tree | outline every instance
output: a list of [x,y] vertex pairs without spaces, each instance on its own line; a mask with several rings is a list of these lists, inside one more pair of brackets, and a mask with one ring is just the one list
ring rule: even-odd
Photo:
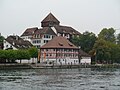
[[3,49],[3,45],[4,37],[2,36],[0,36],[0,49]]
[[4,37],[2,36],[0,36],[0,43],[3,43],[4,39]]
[[120,46],[120,32],[117,37],[117,44],[119,44]]
[[0,62],[5,62],[3,63],[7,62],[10,63],[14,63],[16,59],[17,60],[28,59],[29,60],[30,59],[30,55],[28,51],[29,50],[0,50]]
[[80,35],[79,37],[75,36],[71,38],[73,39],[69,40],[75,45],[79,47],[80,46],[79,39]]
[[28,59],[29,61],[30,57],[30,54],[28,50],[17,50],[17,59],[20,60],[20,64],[21,62],[21,60],[24,59]]
[[16,58],[17,60],[17,51],[15,50],[5,50],[5,54],[6,58],[10,64],[12,61],[12,63],[15,62]]
[[120,46],[112,43],[108,45],[111,45],[108,47],[112,50],[110,50],[111,55],[111,59],[112,63],[120,63]]
[[33,60],[33,61],[35,60],[33,59],[38,57],[38,49],[34,47],[32,47],[28,50],[30,54],[30,55]]
[[106,63],[110,62],[111,54],[110,53],[110,49],[108,45],[107,41],[106,41],[102,39],[98,39],[94,45],[93,50],[91,51],[95,51],[94,54],[95,52],[95,57],[97,58],[95,58],[97,62],[103,63],[104,62],[108,62]]
[[6,57],[5,50],[0,50],[0,62],[5,63],[6,61]]
[[116,43],[116,39],[114,34],[115,32],[116,31],[112,28],[106,29],[108,28],[103,28],[105,29],[101,29],[103,30],[98,34],[98,38],[101,39],[114,43]]
[[73,42],[76,46],[80,46],[82,50],[83,50],[88,53],[89,53],[90,50],[92,50],[94,44],[97,38],[94,33],[86,31],[87,32],[85,32],[78,37],[74,37],[72,40],[72,44]]

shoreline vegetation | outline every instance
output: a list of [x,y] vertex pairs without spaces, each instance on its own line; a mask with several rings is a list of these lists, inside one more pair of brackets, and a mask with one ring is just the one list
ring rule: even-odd
[[0,64],[0,70],[3,69],[3,70],[6,69],[6,70],[9,69],[68,69],[81,68],[120,68],[120,64],[101,64],[87,65],[49,65],[35,64],[20,64],[14,63],[12,64]]

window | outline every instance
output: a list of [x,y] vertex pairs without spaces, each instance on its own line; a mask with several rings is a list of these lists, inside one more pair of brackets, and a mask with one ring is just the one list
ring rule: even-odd
[[47,43],[48,41],[49,40],[44,40],[44,43]]
[[50,35],[46,35],[48,34],[44,35],[44,38],[50,38]]
[[35,44],[36,43],[41,43],[41,40],[35,40],[31,42]]
[[55,51],[55,49],[52,50]]
[[41,40],[38,40],[38,43],[41,43]]
[[40,48],[40,45],[36,45],[36,48]]
[[36,40],[34,40],[33,43],[36,43]]
[[63,43],[59,42],[59,45],[62,46],[63,46]]
[[8,45],[5,46],[8,47]]
[[12,46],[9,47],[12,48]]
[[59,63],[61,61],[59,58]]
[[54,36],[51,37],[54,38]]
[[41,43],[41,40],[38,40],[35,42],[40,43]]

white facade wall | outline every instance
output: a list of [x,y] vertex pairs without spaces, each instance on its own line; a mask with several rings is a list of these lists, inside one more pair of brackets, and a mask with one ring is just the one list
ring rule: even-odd
[[[31,58],[30,60],[24,59],[25,60],[21,60],[21,62],[22,63],[37,63],[37,58]],[[20,61],[20,60],[16,60],[17,63],[20,63]]]
[[42,43],[42,39],[31,39],[31,41],[32,45],[38,48],[40,48],[42,44],[40,43]]
[[5,40],[4,41],[4,48],[2,49],[7,50],[5,49],[13,48],[13,50],[17,50],[17,48],[16,48],[8,42]]
[[54,28],[56,27],[51,27],[51,28],[57,36],[61,36],[62,36],[68,39],[70,38],[70,34],[66,34],[64,33],[61,35],[61,33],[58,33],[56,29]]
[[[44,62],[48,63],[52,62],[53,63],[54,61],[54,64],[63,65],[69,65],[74,64],[72,65],[79,64],[78,53],[77,51],[69,49],[64,49],[66,50],[62,49],[59,49],[61,50],[56,52],[56,49],[45,49],[43,50],[42,48],[41,53],[41,58],[40,62]],[[57,53],[57,58],[56,56]]]
[[91,57],[82,57],[81,62],[81,64],[91,64]]
[[[53,35],[45,34],[41,37],[43,38],[35,38],[31,39],[31,43],[34,44],[32,45],[38,48],[46,44],[46,43],[52,39],[53,39],[54,36]],[[48,35],[48,38],[45,37],[45,35]],[[38,41],[38,42],[37,43],[37,41]],[[35,44],[35,42],[36,42],[36,43]]]
[[53,64],[62,65],[78,65],[79,64],[79,60],[78,59],[74,59],[66,58],[67,59],[62,58],[60,59],[41,59],[40,63],[41,62],[42,64],[42,62],[46,62],[48,64],[52,63],[53,62],[55,63]]
[[31,42],[32,35],[31,37],[31,35],[29,36],[22,36],[20,37],[24,40],[28,40],[27,41]]
[[57,64],[61,64],[60,65],[62,64],[63,65],[75,65],[79,64],[79,60],[77,59],[70,59],[69,57],[65,59],[61,59],[63,58],[57,60]]

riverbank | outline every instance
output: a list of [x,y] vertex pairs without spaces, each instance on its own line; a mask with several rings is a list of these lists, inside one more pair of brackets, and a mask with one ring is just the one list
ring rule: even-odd
[[13,63],[11,64],[0,64],[0,69],[31,69],[32,67],[28,64],[21,64]]
[[18,64],[14,63],[16,64],[0,64],[0,69],[64,69],[77,68],[120,68],[120,67],[119,63],[118,65],[108,64],[103,64],[89,65],[52,65],[38,64]]

